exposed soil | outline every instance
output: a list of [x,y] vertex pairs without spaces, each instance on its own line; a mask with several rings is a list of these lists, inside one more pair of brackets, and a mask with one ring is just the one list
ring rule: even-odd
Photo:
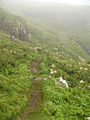
[[[18,119],[21,120],[37,120],[37,118],[35,118],[35,115],[39,113],[38,112],[40,113],[41,107],[43,103],[42,96],[42,84],[43,78],[41,77],[34,77],[33,81],[32,79],[31,95],[29,103],[29,106],[27,111],[22,114],[24,115],[20,116],[22,117]],[[39,67],[40,65],[40,61],[33,61],[32,66],[32,68],[30,70],[34,76],[35,73],[39,73],[40,72]]]
[[38,73],[40,72],[39,68],[40,64],[40,61],[33,61],[32,66],[33,67],[29,70],[33,73],[31,74]]

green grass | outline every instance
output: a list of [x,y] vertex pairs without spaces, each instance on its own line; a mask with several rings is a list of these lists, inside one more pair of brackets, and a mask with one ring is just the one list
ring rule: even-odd
[[7,35],[2,32],[0,32],[0,108],[1,106],[0,113],[0,119],[2,120],[13,119],[20,115],[24,108],[27,106],[29,97],[30,95],[30,89],[32,82],[31,82],[33,77],[32,76],[31,71],[30,73],[30,68],[33,60],[38,58],[37,54],[32,51],[31,50],[29,44],[27,43],[22,42],[18,40],[14,42],[14,41],[9,38],[8,35]]
[[[9,35],[4,33],[5,32],[0,31],[0,109],[0,119],[3,120],[9,120],[18,119],[19,116],[23,114],[24,111],[28,111],[28,115],[26,116],[25,120],[31,120],[29,119],[36,120],[34,119],[41,120],[50,120],[48,119],[55,120],[87,120],[87,118],[90,114],[89,107],[90,100],[89,99],[90,96],[89,93],[90,72],[90,67],[89,58],[90,58],[87,54],[81,47],[81,46],[74,41],[68,40],[67,42],[67,37],[62,36],[64,37],[59,38],[56,34],[52,35],[52,33],[42,29],[43,28],[37,26],[30,23],[29,25],[32,36],[30,43],[28,43],[18,40],[12,40]],[[40,77],[40,76],[46,79],[39,85],[36,85],[36,89],[41,91],[43,102],[41,105],[41,101],[40,97],[38,98],[40,102],[40,103],[36,109],[35,113],[31,113],[29,106],[29,102],[31,90],[32,80],[35,77]],[[32,65],[32,61],[37,60],[39,59],[43,60],[42,61],[40,65],[40,73],[37,73],[33,75],[31,74],[30,69]],[[55,85],[55,79],[58,83],[60,77],[61,76],[68,82],[69,86],[69,88],[63,88],[59,86]],[[5,12],[1,9],[1,13],[0,14],[4,14],[4,18],[6,16],[11,18],[16,21],[17,19],[15,16],[15,20],[13,16]],[[57,72],[55,74],[51,75],[50,73],[50,69]],[[79,56],[85,59],[84,61],[79,59]],[[83,82],[85,83],[80,83],[81,80],[85,81]],[[53,63],[55,67],[51,67]],[[3,30],[3,26],[0,29]],[[10,35],[11,33],[11,29],[9,33]],[[39,49],[35,49],[37,46]],[[6,29],[8,30],[9,25]],[[21,18],[19,19],[18,17],[18,20],[21,20]],[[14,26],[10,24],[11,27]],[[16,24],[13,25],[16,27]],[[58,54],[55,53],[58,52]]]
[[45,83],[44,92],[44,96],[47,102],[46,103],[47,113],[54,117],[54,119],[59,120],[87,120],[87,116],[88,117],[90,112],[89,107],[89,101],[90,103],[89,96],[89,90],[88,90],[81,88],[73,88],[65,89],[67,88],[62,88],[59,86],[55,86],[57,85],[53,84],[51,80],[47,80]]
[[[89,98],[90,97],[89,90],[89,86],[88,88],[90,76],[89,77],[90,70],[90,66],[89,68],[87,63],[86,63],[70,60],[70,61],[63,58],[58,58],[57,56],[53,58],[53,54],[51,57],[49,54],[49,57],[45,57],[45,58],[41,64],[41,71],[45,73],[44,75],[47,75],[45,76],[46,80],[44,82],[43,92],[43,96],[45,101],[46,115],[50,115],[53,120],[86,120],[90,113],[89,106],[90,101]],[[69,88],[62,88],[61,86],[57,85],[55,85],[55,81],[56,79],[58,83],[58,81],[60,76],[62,76],[66,81],[67,79],[68,85],[69,83]],[[50,75],[50,69],[56,70],[57,72],[56,74]],[[80,66],[82,69],[82,67],[84,68],[88,67],[88,69],[86,73],[83,68],[83,70],[80,70]],[[83,78],[84,82],[85,83],[80,83],[80,82]],[[52,65],[53,63],[55,67],[53,69]],[[70,66],[67,65],[70,64]],[[52,77],[47,77],[50,76]]]

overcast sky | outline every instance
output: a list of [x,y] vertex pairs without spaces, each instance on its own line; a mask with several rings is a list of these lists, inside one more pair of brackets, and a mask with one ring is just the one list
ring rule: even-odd
[[0,0],[1,1],[8,2],[9,3],[13,3],[14,5],[14,3],[27,5],[30,4],[31,1],[35,1],[44,3],[44,2],[48,3],[53,2],[57,2],[66,4],[77,5],[90,5],[90,0]]
[[61,3],[68,4],[81,5],[86,5],[90,4],[89,0],[33,0],[35,1],[48,2],[57,2]]

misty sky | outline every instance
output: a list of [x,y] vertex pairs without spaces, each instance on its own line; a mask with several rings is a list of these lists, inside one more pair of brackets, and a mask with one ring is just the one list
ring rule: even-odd
[[20,4],[18,3],[24,4],[28,4],[32,1],[36,2],[34,1],[39,2],[45,3],[44,2],[48,3],[53,2],[57,2],[66,4],[77,5],[90,5],[90,0],[1,0],[4,1],[16,3]]
[[83,4],[87,5],[90,4],[89,0],[33,0],[35,1],[48,2],[57,2],[66,4],[70,4],[81,5],[85,5]]

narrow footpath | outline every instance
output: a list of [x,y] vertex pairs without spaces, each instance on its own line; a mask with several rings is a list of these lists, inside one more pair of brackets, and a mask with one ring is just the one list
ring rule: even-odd
[[30,70],[34,77],[33,78],[32,82],[31,93],[30,92],[31,95],[29,103],[29,105],[26,112],[25,111],[19,120],[49,120],[45,117],[47,116],[44,116],[44,111],[43,113],[44,110],[43,105],[43,101],[42,97],[43,93],[42,92],[43,78],[39,76],[41,75],[39,74],[40,72],[39,68],[40,66],[40,61],[33,61],[32,66],[32,68]]

